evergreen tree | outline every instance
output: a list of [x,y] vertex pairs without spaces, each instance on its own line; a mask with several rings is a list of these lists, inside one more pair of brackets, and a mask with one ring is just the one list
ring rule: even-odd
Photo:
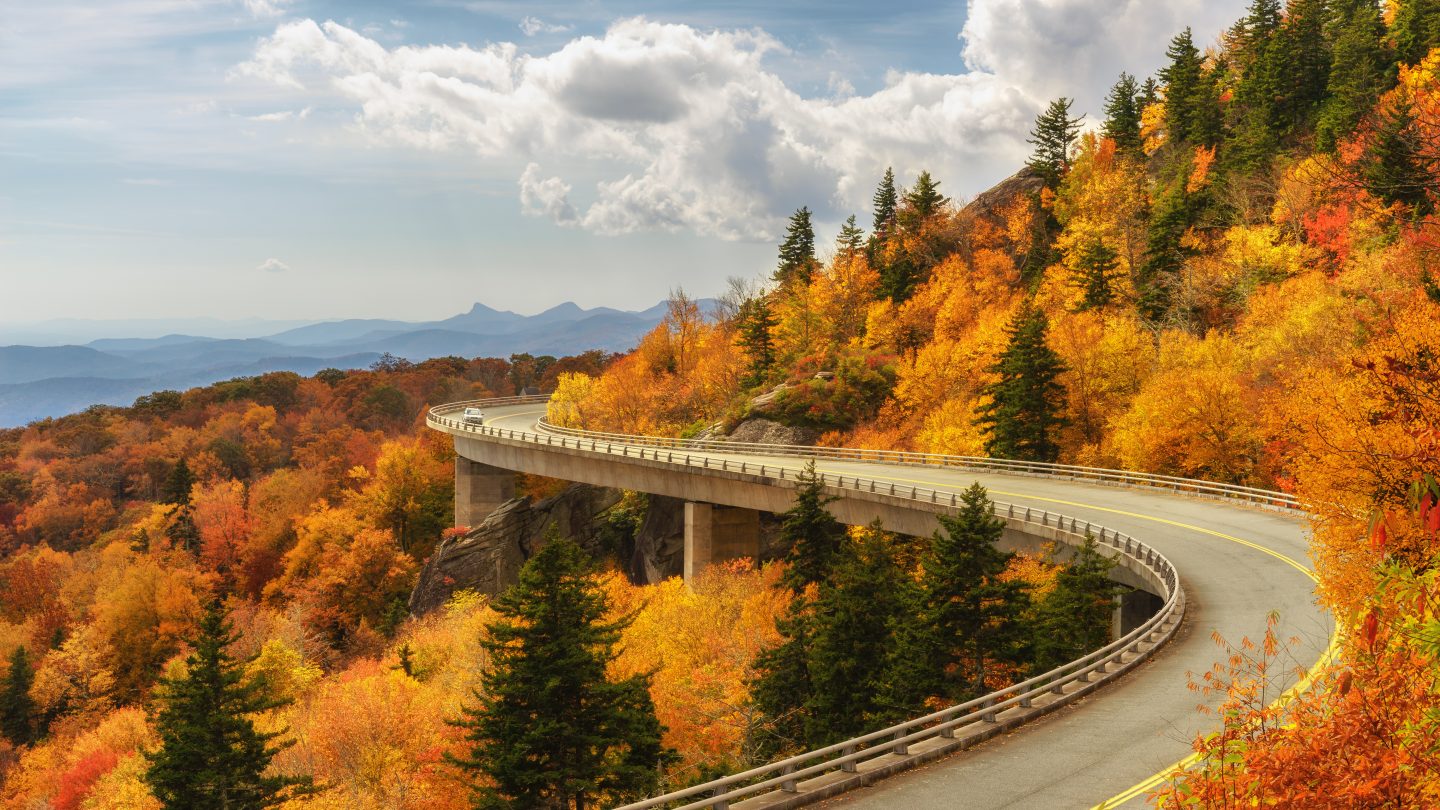
[[934,180],[928,171],[921,171],[912,187],[904,193],[905,211],[908,220],[905,224],[912,232],[918,232],[923,223],[941,210],[948,199],[938,191],[939,182]]
[[1177,182],[1157,203],[1148,227],[1146,258],[1135,275],[1138,313],[1150,323],[1158,323],[1169,313],[1174,286],[1190,250],[1184,246],[1183,238],[1191,223],[1191,202],[1182,183]]
[[1073,100],[1062,97],[1051,102],[1047,110],[1037,118],[1028,140],[1035,148],[1027,165],[1043,179],[1048,187],[1053,189],[1058,187],[1068,165],[1070,149],[1078,134],[1083,117],[1074,119],[1069,116]]
[[1276,113],[1276,101],[1280,92],[1282,66],[1277,61],[1281,52],[1276,38],[1282,21],[1280,0],[1253,0],[1249,12],[1232,34],[1234,55],[1238,63],[1240,78],[1235,94],[1239,117],[1231,145],[1227,152],[1227,164],[1248,171],[1268,165],[1278,148],[1278,137],[1283,131],[1283,123]]
[[25,646],[20,645],[11,653],[7,673],[0,687],[0,732],[15,746],[24,746],[34,741],[36,728],[36,704],[29,694],[33,685],[35,673]]
[[892,168],[887,167],[881,182],[873,196],[873,232],[877,237],[890,233],[893,228],[899,200]]
[[778,323],[765,296],[747,298],[741,303],[737,316],[737,343],[745,353],[748,361],[747,373],[743,382],[748,388],[765,384],[775,363],[775,351],[772,334]]
[[784,239],[779,248],[779,263],[774,275],[775,282],[783,286],[792,282],[807,286],[817,262],[815,256],[815,238],[811,221],[811,213],[807,207],[802,207],[791,216]]
[[1410,106],[1402,101],[1375,112],[1374,128],[1360,167],[1366,191],[1387,203],[1400,203],[1408,207],[1415,217],[1427,217],[1434,213],[1433,193],[1434,173],[1440,166],[1426,156],[1426,146],[1414,127],[1414,115]]
[[160,502],[182,506],[188,506],[191,502],[191,491],[195,482],[195,478],[186,461],[182,457],[171,469],[161,488]]
[[1276,70],[1276,99],[1274,107],[1277,132],[1288,135],[1304,128],[1325,98],[1331,66],[1330,49],[1326,34],[1329,0],[1291,0],[1277,37],[1273,53]]
[[1173,39],[1166,53],[1169,63],[1160,73],[1166,85],[1165,114],[1169,142],[1202,145],[1212,145],[1218,141],[1221,131],[1218,76],[1216,71],[1206,71],[1202,55],[1194,44],[1191,31],[1188,27]]
[[1317,147],[1332,151],[1339,141],[1351,133],[1393,79],[1393,61],[1384,44],[1386,29],[1379,5],[1373,0],[1333,0],[1327,34],[1332,45],[1332,59],[1327,91],[1329,97],[1323,107],[1317,124],[1316,137]]
[[863,249],[865,242],[864,231],[857,226],[856,217],[852,214],[843,225],[837,237],[836,244],[836,251],[838,256],[845,261],[849,261]]
[[1093,537],[1087,537],[1085,543],[1058,572],[1054,589],[1035,606],[1035,633],[1032,669],[1037,675],[1074,660],[1104,646],[1109,641],[1114,601],[1118,588],[1108,577],[1115,562],[1100,553]]
[[289,743],[271,745],[282,733],[257,731],[250,717],[284,705],[263,697],[259,684],[246,677],[244,662],[233,659],[227,650],[237,637],[218,602],[210,604],[201,620],[184,677],[162,680],[158,692],[159,709],[155,723],[162,747],[146,754],[148,765],[144,779],[164,808],[176,810],[205,807],[248,810],[278,806],[294,797],[314,793],[310,778],[265,775],[275,754]]
[[1009,343],[989,372],[1000,378],[982,389],[990,401],[979,409],[977,423],[988,432],[985,449],[991,457],[1046,462],[1054,462],[1060,453],[1055,434],[1065,421],[1061,413],[1066,390],[1057,378],[1067,369],[1060,358],[1046,343],[1048,321],[1044,312],[1027,303],[1016,315],[1007,329]]
[[1157,103],[1160,99],[1160,88],[1158,82],[1152,77],[1147,77],[1142,84],[1139,92],[1137,104],[1143,116],[1144,111],[1149,107]]
[[200,541],[199,532],[194,520],[194,508],[188,503],[179,507],[172,521],[166,529],[166,535],[173,547],[189,551],[194,551],[198,549]]
[[1082,299],[1077,309],[1079,311],[1102,308],[1111,304],[1114,299],[1114,274],[1118,264],[1118,252],[1106,245],[1102,238],[1096,237],[1084,243],[1076,260],[1076,266],[1080,276],[1078,282],[1082,291]]
[[813,606],[805,596],[808,587],[828,582],[839,559],[846,539],[845,529],[824,507],[829,502],[812,460],[802,471],[794,504],[783,516],[780,540],[789,547],[786,556],[787,568],[780,585],[793,593],[786,616],[776,623],[782,642],[758,655],[755,666],[756,676],[752,682],[752,695],[756,706],[766,719],[772,739],[762,742],[761,748],[767,753],[803,744],[808,738],[806,707],[812,703],[814,691],[810,667],[814,618]]
[[810,585],[817,585],[827,581],[839,558],[841,549],[846,540],[846,529],[826,510],[826,505],[835,499],[824,495],[824,487],[812,460],[803,469],[799,477],[794,504],[784,513],[780,533],[780,543],[788,549],[786,556],[787,568],[784,579],[785,585],[797,593],[802,592]]
[[1143,145],[1141,121],[1140,88],[1133,76],[1128,73],[1122,72],[1118,81],[1112,87],[1106,100],[1105,109],[1106,118],[1103,125],[1103,134],[1115,142],[1118,152],[1133,157],[1143,156]]
[[897,304],[902,303],[910,298],[920,283],[919,272],[909,255],[902,250],[888,262],[881,263],[878,269],[880,280],[880,294]]
[[957,702],[986,693],[986,676],[993,663],[1021,663],[1025,657],[1028,629],[1023,618],[1029,607],[1028,587],[1024,582],[1000,580],[1013,556],[995,547],[1004,532],[1005,522],[995,516],[987,491],[977,483],[965,490],[957,516],[940,515],[941,530],[934,535],[931,554],[926,559],[921,580],[925,615],[935,652],[918,656],[941,678],[940,696]]
[[1395,56],[1401,64],[1413,65],[1424,59],[1431,50],[1440,46],[1440,0],[1392,0],[1395,10],[1394,17],[1389,29]]
[[585,808],[617,805],[646,795],[658,785],[662,768],[672,757],[660,742],[662,731],[648,693],[648,674],[611,682],[606,674],[628,618],[610,622],[607,596],[591,575],[591,567],[579,545],[552,532],[547,544],[522,567],[517,584],[493,603],[498,615],[482,644],[491,657],[491,667],[482,677],[483,688],[476,691],[477,705],[465,707],[456,725],[466,730],[469,753],[449,760],[478,778],[472,792],[476,808]]
[[863,532],[857,540],[845,543],[831,579],[820,587],[813,614],[813,632],[808,663],[813,691],[807,705],[806,730],[807,745],[817,747],[858,735],[884,722],[886,710],[879,700],[884,673],[898,626],[913,620],[913,581],[892,556],[891,541],[877,522]]

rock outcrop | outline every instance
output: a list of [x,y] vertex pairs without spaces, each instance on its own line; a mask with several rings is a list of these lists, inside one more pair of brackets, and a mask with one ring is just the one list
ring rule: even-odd
[[563,536],[570,537],[597,557],[601,553],[599,533],[603,513],[618,503],[621,497],[620,490],[575,484],[553,497],[534,503],[527,497],[515,498],[496,509],[477,527],[465,535],[443,541],[423,567],[409,601],[410,613],[419,616],[442,605],[457,590],[468,589],[487,594],[498,594],[515,583],[520,569],[528,559],[544,545],[547,533],[552,526]]
[[636,533],[634,550],[630,561],[628,574],[634,583],[655,583],[683,573],[684,527],[684,501],[677,498],[654,495],[650,498],[645,517]]
[[814,445],[821,433],[819,429],[785,425],[763,417],[753,417],[743,421],[726,437],[730,441],[780,445]]

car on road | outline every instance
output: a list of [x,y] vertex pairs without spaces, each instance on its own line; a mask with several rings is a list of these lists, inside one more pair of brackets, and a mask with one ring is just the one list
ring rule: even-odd
[[466,407],[462,414],[462,421],[467,424],[484,425],[484,414],[479,408],[471,407]]

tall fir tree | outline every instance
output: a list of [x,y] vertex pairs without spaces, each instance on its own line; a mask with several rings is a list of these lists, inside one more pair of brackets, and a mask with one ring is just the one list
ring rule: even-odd
[[5,677],[0,684],[0,733],[16,747],[27,745],[35,740],[37,717],[37,707],[30,693],[34,682],[35,672],[26,647],[22,645],[16,647],[10,656]]
[[1280,136],[1284,131],[1283,122],[1276,112],[1276,101],[1281,92],[1282,66],[1278,61],[1282,52],[1279,46],[1278,35],[1282,20],[1280,0],[1252,0],[1249,11],[1232,34],[1232,52],[1240,77],[1235,93],[1235,106],[1239,111],[1229,147],[1226,151],[1226,164],[1248,172],[1268,165],[1277,150]]
[[877,522],[860,533],[857,539],[845,543],[830,580],[820,587],[813,614],[813,633],[808,662],[813,693],[806,707],[806,736],[808,746],[818,747],[864,733],[889,719],[880,698],[883,679],[896,634],[902,625],[914,620],[914,582],[894,557],[892,540]]
[[995,664],[1022,664],[1027,654],[1030,631],[1025,619],[1029,606],[1028,585],[1020,581],[1001,579],[1013,555],[999,550],[996,544],[1004,533],[1005,522],[995,516],[987,491],[977,483],[963,492],[958,514],[940,516],[941,529],[933,536],[931,549],[923,564],[920,585],[921,616],[916,631],[900,635],[891,661],[901,666],[890,670],[884,685],[885,700],[897,709],[916,709],[930,696],[958,702],[987,692],[986,681]]
[[814,690],[810,667],[814,630],[814,609],[806,594],[810,588],[827,583],[840,559],[846,536],[845,528],[824,508],[829,501],[814,465],[812,461],[802,470],[794,504],[783,515],[780,541],[789,547],[786,556],[787,568],[779,586],[791,590],[791,600],[785,616],[776,623],[781,642],[757,656],[751,690],[755,704],[765,718],[770,738],[761,741],[760,748],[767,753],[802,745],[808,740],[807,707],[813,702]]
[[737,344],[746,355],[747,365],[743,384],[750,388],[762,385],[768,380],[775,363],[774,331],[778,323],[765,296],[757,295],[742,301],[737,314]]
[[214,602],[203,613],[183,677],[162,680],[157,691],[159,710],[154,722],[161,747],[145,754],[148,764],[144,779],[163,808],[174,810],[205,807],[250,810],[278,806],[294,798],[315,792],[310,777],[267,775],[274,755],[291,743],[275,743],[284,732],[260,732],[254,727],[253,716],[286,705],[263,696],[260,684],[247,676],[244,662],[234,659],[227,650],[238,639],[220,602]]
[[820,584],[827,581],[839,558],[842,546],[846,541],[846,528],[825,508],[833,499],[825,494],[823,483],[813,461],[806,464],[799,476],[793,505],[783,515],[779,538],[781,545],[787,548],[784,584],[795,592],[803,592],[808,586]]
[[865,242],[865,235],[863,230],[857,226],[856,216],[852,214],[842,226],[836,240],[836,252],[838,257],[845,261],[849,261],[863,249]]
[[673,756],[661,743],[662,729],[648,694],[648,674],[612,681],[606,675],[629,617],[611,621],[608,599],[594,577],[584,551],[572,541],[552,534],[545,545],[522,567],[517,584],[493,603],[497,615],[482,643],[492,662],[475,694],[476,703],[462,708],[463,716],[453,723],[466,731],[467,754],[448,759],[476,779],[471,790],[475,808],[550,808],[574,810],[615,805],[643,797],[659,785],[663,767]]
[[184,507],[191,503],[191,491],[195,482],[195,478],[185,459],[181,457],[171,469],[161,488],[160,497],[160,502]]
[[1138,106],[1143,116],[1144,111],[1149,107],[1157,103],[1161,100],[1160,91],[1160,86],[1154,77],[1147,77],[1141,84],[1140,90],[1138,96]]
[[1401,64],[1414,65],[1426,57],[1431,50],[1440,46],[1440,0],[1393,0],[1394,16],[1389,29],[1390,37],[1394,44],[1394,55]]
[[1427,157],[1427,145],[1415,126],[1415,114],[1409,103],[1397,100],[1394,104],[1381,105],[1373,115],[1373,126],[1358,168],[1366,190],[1376,198],[1390,204],[1399,203],[1407,207],[1413,217],[1423,219],[1434,213],[1434,177],[1440,167],[1434,159]]
[[1326,97],[1331,65],[1331,54],[1326,32],[1329,0],[1290,0],[1274,48],[1274,62],[1277,67],[1275,113],[1277,120],[1277,130],[1287,137],[1307,126]]
[[928,171],[922,170],[917,177],[914,185],[904,193],[905,211],[908,221],[905,223],[910,230],[918,232],[923,223],[939,212],[949,199],[939,192],[940,182],[935,180]]
[[1035,605],[1034,634],[1032,669],[1037,675],[1074,660],[1102,647],[1109,641],[1113,610],[1118,588],[1109,578],[1115,562],[1101,553],[1093,537],[1087,537],[1085,542],[1058,571],[1054,588]]
[[1068,166],[1070,150],[1079,133],[1082,118],[1071,118],[1070,111],[1073,103],[1072,99],[1062,97],[1051,102],[1046,111],[1038,116],[1028,140],[1035,148],[1026,164],[1041,177],[1049,188],[1057,188]]
[[1191,29],[1187,27],[1182,33],[1173,38],[1166,54],[1170,63],[1160,72],[1165,84],[1165,117],[1169,142],[1199,145],[1213,145],[1219,140],[1221,129],[1220,90],[1216,73],[1206,69],[1204,58],[1194,44]]
[[1103,308],[1113,303],[1115,296],[1115,272],[1118,266],[1118,253],[1098,236],[1083,243],[1074,262],[1079,275],[1077,282],[1081,290],[1082,298],[1077,307],[1077,311]]
[[1191,252],[1183,240],[1192,220],[1192,202],[1183,182],[1176,182],[1157,202],[1147,228],[1147,243],[1145,259],[1135,274],[1138,314],[1152,324],[1160,324],[1170,312],[1174,289],[1185,261]]
[[1105,106],[1105,119],[1102,129],[1104,136],[1114,141],[1118,151],[1125,155],[1135,158],[1143,157],[1142,120],[1143,111],[1140,100],[1140,86],[1132,75],[1123,71],[1118,80],[1109,91]]
[[872,232],[878,237],[890,233],[893,228],[899,200],[897,189],[892,168],[887,167],[884,175],[872,198],[873,208],[873,221]]
[[1386,28],[1377,0],[1332,0],[1327,35],[1332,45],[1331,68],[1327,88],[1328,98],[1321,111],[1316,129],[1316,145],[1323,150],[1333,150],[1341,140],[1352,132],[1394,78],[1394,61],[1385,44]]
[[779,262],[773,278],[781,287],[791,284],[808,285],[817,263],[815,255],[815,237],[808,207],[802,207],[792,214],[783,240],[779,247]]
[[1008,343],[996,363],[986,370],[998,376],[997,380],[982,389],[989,401],[978,410],[977,423],[987,432],[986,451],[992,457],[1032,461],[1053,462],[1059,457],[1059,447],[1056,434],[1065,421],[1062,411],[1066,391],[1058,378],[1067,368],[1047,342],[1048,320],[1044,312],[1027,303],[1014,317],[1007,329]]

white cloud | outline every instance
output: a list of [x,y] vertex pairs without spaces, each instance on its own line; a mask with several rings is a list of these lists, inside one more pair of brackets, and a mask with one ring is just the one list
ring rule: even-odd
[[[880,90],[861,97],[844,76],[830,76],[830,98],[803,98],[766,65],[766,56],[786,49],[762,30],[704,30],[638,18],[616,22],[601,36],[577,37],[550,54],[532,57],[509,42],[484,46],[386,46],[336,22],[295,21],[280,25],[232,75],[257,78],[312,94],[337,96],[355,106],[355,129],[374,143],[466,152],[518,171],[522,210],[603,234],[651,229],[684,230],[731,239],[771,239],[782,229],[786,216],[802,204],[834,218],[866,208],[876,180],[891,165],[906,179],[926,167],[945,181],[947,194],[975,193],[1019,167],[1029,149],[1024,140],[1036,114],[1055,95],[1075,96],[1095,121],[1105,90],[1122,68],[1142,75],[1159,66],[1167,40],[1188,19],[1202,41],[1218,32],[1244,0],[1180,0],[1164,4],[1135,0],[971,0],[962,40],[967,74],[891,73]],[[563,167],[568,178],[540,176],[537,158]],[[572,204],[570,191],[585,179],[584,209]]]
[[532,16],[526,16],[520,22],[518,26],[525,36],[531,37],[544,33],[564,33],[573,30],[573,26],[569,25],[553,24]]
[[540,178],[540,169],[537,163],[532,162],[527,165],[519,180],[520,196],[523,213],[532,216],[546,216],[559,225],[576,225],[579,218],[576,210],[567,198],[572,188],[558,177]]
[[286,8],[295,0],[241,0],[241,4],[256,18],[270,18],[284,15]]
[[291,270],[288,265],[276,258],[268,258],[263,262],[257,266],[256,270],[273,273],[282,273]]
[[312,109],[308,106],[298,111],[292,110],[286,110],[247,116],[248,120],[260,122],[282,122],[294,119],[302,120],[307,119]]

